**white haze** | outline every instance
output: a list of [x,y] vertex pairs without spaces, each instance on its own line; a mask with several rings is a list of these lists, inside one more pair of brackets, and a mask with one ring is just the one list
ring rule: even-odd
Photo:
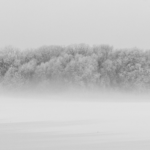
[[142,95],[111,93],[107,93],[87,92],[83,91],[81,92],[57,93],[49,95],[40,95],[23,94],[19,96],[11,94],[8,96],[1,96],[0,103],[0,149],[5,150],[9,150],[13,149],[18,150],[33,150],[42,149],[46,150],[53,149],[60,150],[64,149],[69,150],[77,149],[81,150],[94,149],[110,150],[131,149],[150,149],[150,110],[149,95]]
[[4,47],[10,45],[23,49],[30,48],[36,48],[45,45],[65,45],[82,43],[91,44],[89,45],[98,44],[108,44],[117,48],[131,48],[136,47],[144,49],[150,49],[150,43],[149,41],[150,37],[150,32],[149,28],[150,24],[150,0],[0,0],[0,47]]

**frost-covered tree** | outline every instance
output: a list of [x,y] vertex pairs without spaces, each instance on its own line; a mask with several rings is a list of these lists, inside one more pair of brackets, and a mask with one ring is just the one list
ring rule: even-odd
[[56,84],[58,88],[61,84],[65,88],[66,85],[75,85],[87,87],[95,87],[116,88],[124,90],[124,89],[133,90],[140,89],[144,90],[145,89],[150,90],[150,51],[143,51],[136,48],[132,49],[113,49],[113,47],[106,45],[95,46],[91,47],[85,44],[78,44],[80,45],[60,46],[44,46],[37,49],[30,49],[26,51],[20,51],[17,49],[10,47],[3,48],[0,52],[0,85],[3,86],[17,87],[26,85],[38,87],[47,87],[48,90]]

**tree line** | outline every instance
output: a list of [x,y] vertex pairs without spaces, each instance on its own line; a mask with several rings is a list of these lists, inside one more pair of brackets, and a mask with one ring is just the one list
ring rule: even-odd
[[112,89],[127,90],[150,90],[150,50],[144,51],[136,48],[130,49],[115,49],[111,46],[107,45],[99,45],[91,46],[84,44],[77,44],[79,45],[61,46],[45,46],[35,49],[29,49],[24,51],[11,47],[6,47],[0,50],[0,84],[1,88],[21,88],[28,87],[46,89],[48,90],[52,88],[66,88],[70,86],[75,86],[79,87]]

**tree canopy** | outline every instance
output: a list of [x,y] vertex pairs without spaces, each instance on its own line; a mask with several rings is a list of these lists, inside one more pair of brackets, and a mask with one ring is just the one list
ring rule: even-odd
[[94,87],[99,88],[127,90],[150,90],[150,50],[144,51],[136,48],[130,49],[115,49],[112,47],[107,45],[93,46],[91,47],[87,45],[83,44],[78,45],[62,46],[44,46],[36,49],[21,51],[12,47],[6,47],[0,51],[0,85],[5,88],[9,87],[13,88],[28,87],[41,88],[39,87],[50,89],[54,87],[60,87],[66,88],[69,86],[75,86],[91,88]]

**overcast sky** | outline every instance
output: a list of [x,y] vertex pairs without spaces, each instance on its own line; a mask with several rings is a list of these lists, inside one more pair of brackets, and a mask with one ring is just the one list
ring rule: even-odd
[[23,49],[30,48],[36,48],[45,45],[67,45],[72,44],[85,43],[90,45],[99,44],[109,44],[110,46],[114,46],[114,48],[131,48],[136,47],[146,49],[150,49],[150,0],[0,0],[0,47],[4,47],[10,45]]

